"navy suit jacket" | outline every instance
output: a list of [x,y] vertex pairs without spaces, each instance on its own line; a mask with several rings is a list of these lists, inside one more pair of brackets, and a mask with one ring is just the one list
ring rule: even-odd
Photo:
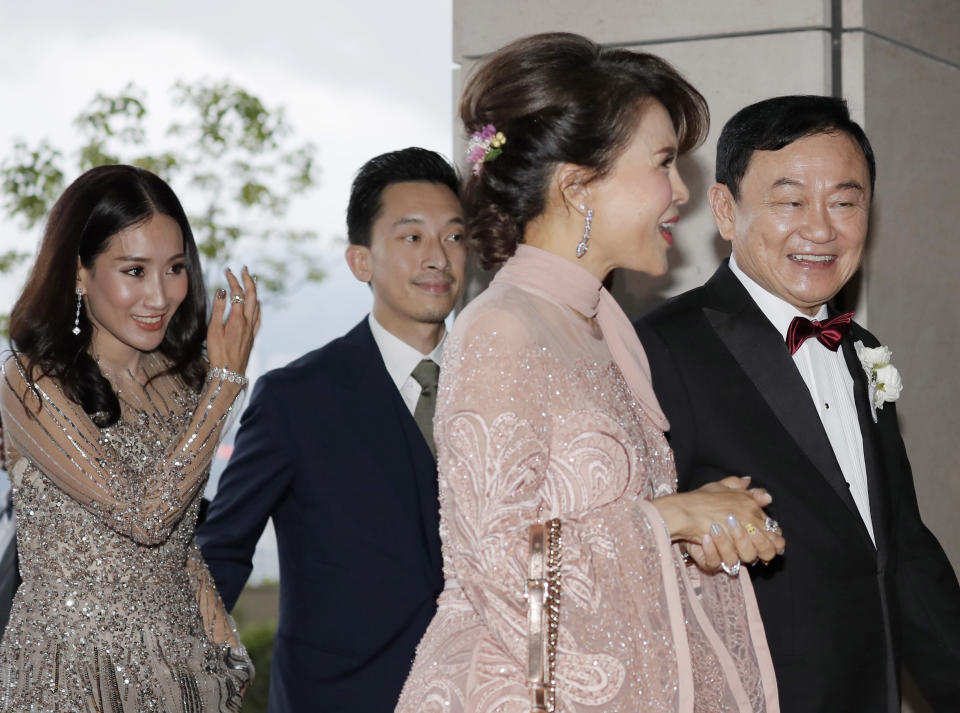
[[904,663],[938,711],[960,711],[960,587],[941,546],[921,521],[911,471],[892,402],[885,404],[874,423],[868,401],[866,377],[852,346],[858,339],[871,348],[880,343],[855,322],[841,347],[851,374],[862,435],[876,547],[870,539],[807,389],[780,335],[725,263],[705,285],[675,298],[637,322],[638,333],[649,357],[656,393],[671,424],[669,440],[675,454],[681,490],[689,490],[729,475],[751,475],[755,486],[767,488],[774,498],[767,510],[783,526],[787,543],[785,555],[769,566],[750,569],[777,676],[783,713],[891,713],[899,710],[898,671]]
[[280,608],[271,675],[270,710],[274,713],[313,711],[387,712],[394,709],[419,641],[434,614],[442,584],[436,463],[385,367],[366,318],[348,334],[259,379],[240,424],[233,455],[220,480],[218,492],[196,537],[227,607],[231,610],[251,571],[253,551],[269,517],[273,519],[278,543],[280,572]]

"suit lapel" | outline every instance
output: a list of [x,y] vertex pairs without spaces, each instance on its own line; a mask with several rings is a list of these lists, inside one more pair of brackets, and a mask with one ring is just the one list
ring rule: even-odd
[[887,552],[887,529],[886,525],[889,506],[886,495],[883,459],[880,452],[878,427],[872,418],[866,374],[855,352],[853,343],[856,339],[852,329],[841,345],[846,363],[854,382],[854,396],[863,443],[870,509],[875,541],[878,553],[878,562],[882,567],[885,563]]
[[860,516],[807,387],[788,352],[781,336],[765,316],[725,263],[705,286],[706,305],[704,309],[706,318],[783,426],[853,514]]
[[350,361],[351,378],[356,386],[357,398],[379,405],[368,412],[372,421],[361,426],[377,435],[378,443],[374,457],[379,462],[379,471],[387,475],[385,485],[393,490],[397,501],[405,512],[404,516],[416,521],[428,560],[429,573],[441,571],[441,559],[439,536],[439,511],[436,463],[421,433],[387,370],[366,319],[349,334],[356,357]]

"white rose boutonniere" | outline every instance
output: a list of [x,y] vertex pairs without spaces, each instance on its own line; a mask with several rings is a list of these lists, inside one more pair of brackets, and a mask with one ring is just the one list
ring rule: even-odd
[[854,345],[856,353],[867,376],[871,410],[874,422],[877,421],[876,410],[883,408],[884,403],[897,401],[902,391],[902,380],[898,370],[890,363],[892,359],[892,352],[888,347],[882,346],[874,348],[866,348],[861,341],[857,341]]

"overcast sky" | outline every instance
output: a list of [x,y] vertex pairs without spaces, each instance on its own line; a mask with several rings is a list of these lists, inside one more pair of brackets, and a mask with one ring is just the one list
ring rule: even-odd
[[[0,0],[0,162],[18,137],[33,145],[42,138],[71,153],[81,142],[70,123],[98,92],[114,93],[131,81],[147,91],[148,107],[158,128],[166,125],[167,90],[178,80],[227,79],[258,95],[268,107],[282,106],[299,137],[318,146],[320,185],[290,209],[291,228],[316,230],[322,237],[329,278],[324,283],[292,292],[281,304],[267,305],[250,369],[251,375],[278,366],[348,330],[370,309],[369,288],[353,279],[343,261],[344,212],[351,178],[361,164],[378,153],[417,144],[450,156],[452,141],[452,18],[451,0],[322,0],[313,3],[290,0],[213,2],[205,0],[166,0],[162,3],[97,0],[44,0],[34,3],[17,0]],[[0,216],[0,252],[16,245],[33,252],[41,228],[27,232]],[[0,311],[8,313],[26,275],[22,269],[13,275],[0,275]],[[254,576],[277,576],[269,531],[256,559]]]
[[[269,107],[282,106],[299,136],[317,145],[321,185],[291,209],[292,227],[314,229],[329,242],[330,278],[326,285],[293,294],[284,305],[267,310],[257,355],[261,366],[273,366],[344,331],[364,314],[369,304],[368,289],[349,278],[342,265],[342,244],[331,241],[345,232],[343,217],[351,176],[364,161],[380,152],[418,144],[450,155],[452,141],[451,54],[451,0],[415,0],[403,3],[375,0],[300,2],[290,0],[222,2],[171,0],[161,3],[48,0],[37,3],[0,0],[0,158],[7,154],[15,137],[33,142],[45,138],[72,151],[80,141],[70,123],[98,91],[115,92],[131,81],[148,91],[148,106],[158,126],[164,125],[169,88],[179,79],[226,78],[259,95]],[[0,247],[27,242],[32,250],[40,228],[26,235],[9,221],[0,218]],[[23,272],[0,277],[0,305],[8,312],[23,280]]]

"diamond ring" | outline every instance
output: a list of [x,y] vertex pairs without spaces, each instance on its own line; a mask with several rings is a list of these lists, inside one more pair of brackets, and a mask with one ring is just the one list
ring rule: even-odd
[[747,533],[751,536],[755,535],[759,532],[758,528],[751,523],[747,523],[744,527]]
[[778,522],[774,519],[769,516],[765,518],[764,529],[769,532],[778,532],[779,528]]
[[741,565],[741,561],[738,559],[732,566],[728,566],[725,562],[721,562],[721,567],[724,572],[731,577],[736,577],[740,570]]
[[245,302],[245,298],[241,295],[234,295],[230,301],[234,304],[241,304]]

